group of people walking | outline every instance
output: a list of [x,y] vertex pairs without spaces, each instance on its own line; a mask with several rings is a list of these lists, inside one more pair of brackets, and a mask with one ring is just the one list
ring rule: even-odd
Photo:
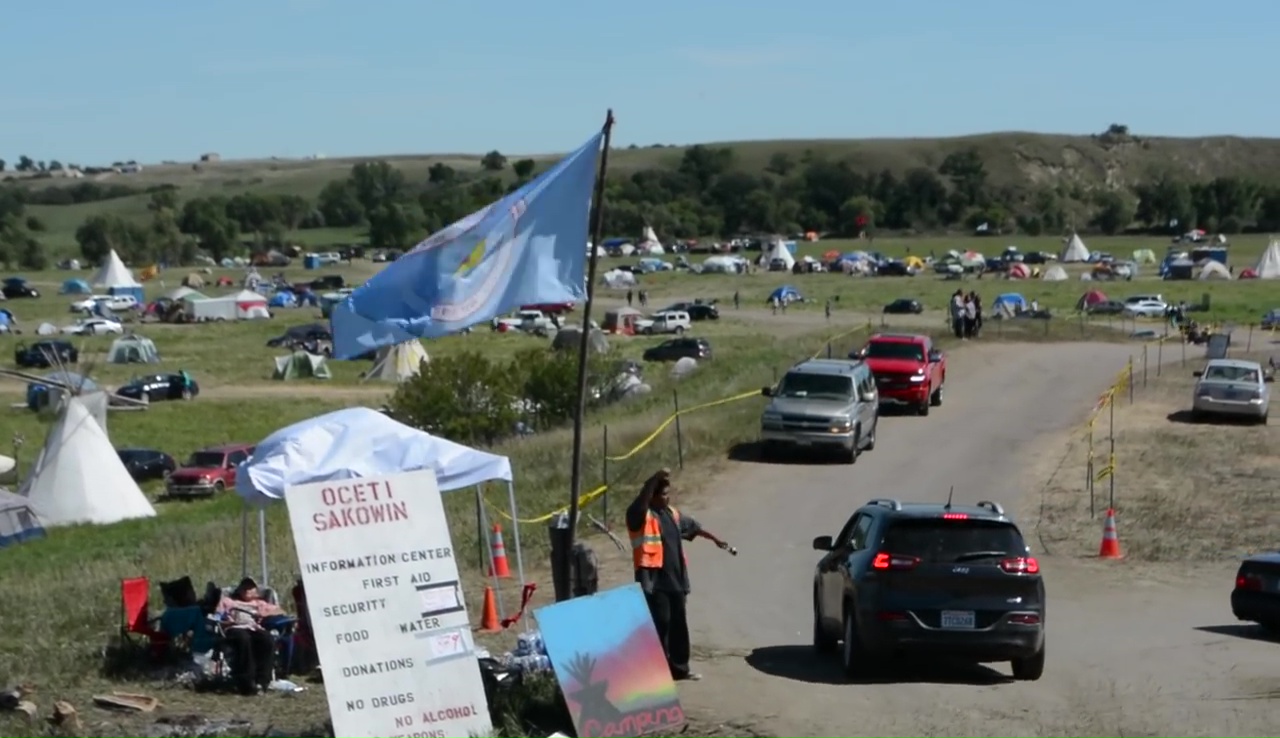
[[953,332],[958,339],[975,338],[979,335],[983,321],[983,316],[981,298],[973,290],[966,295],[963,291],[958,289],[952,296],[950,304],[950,314]]

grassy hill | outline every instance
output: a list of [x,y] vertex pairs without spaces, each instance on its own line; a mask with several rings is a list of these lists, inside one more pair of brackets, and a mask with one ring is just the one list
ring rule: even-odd
[[[1104,134],[1088,136],[1007,132],[961,137],[929,139],[784,140],[711,143],[703,145],[733,149],[735,168],[753,172],[763,171],[775,155],[783,154],[796,163],[810,155],[849,162],[858,171],[892,170],[897,175],[918,167],[935,170],[949,154],[975,149],[983,159],[991,187],[1022,191],[1048,186],[1080,191],[1104,188],[1123,188],[1164,175],[1190,181],[1203,181],[1222,176],[1241,177],[1265,183],[1280,183],[1280,138],[1265,139],[1232,137],[1176,138]],[[96,175],[96,181],[118,183],[142,188],[160,185],[176,185],[183,199],[218,194],[233,195],[239,192],[288,193],[314,198],[329,181],[345,177],[353,164],[370,159],[385,159],[404,171],[410,181],[424,181],[431,166],[439,162],[460,170],[477,170],[482,154],[428,154],[306,160],[238,160],[203,164],[175,163],[147,166],[141,173]],[[74,228],[89,215],[97,213],[145,216],[145,195],[71,206],[34,206],[29,209],[50,227],[41,240],[60,250],[74,244]],[[656,145],[616,149],[610,157],[610,171],[616,175],[652,168],[677,167],[687,147]],[[80,180],[16,178],[12,183],[33,188],[64,186]],[[532,155],[506,154],[511,162],[524,157],[542,161],[556,159],[556,154]],[[328,233],[306,233],[301,240],[323,243]]]

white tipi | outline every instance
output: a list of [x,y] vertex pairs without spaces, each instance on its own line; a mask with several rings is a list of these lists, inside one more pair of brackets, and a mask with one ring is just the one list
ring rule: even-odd
[[429,356],[419,340],[415,339],[378,350],[373,368],[364,376],[366,380],[377,380],[401,382],[419,374],[421,362],[429,362]]
[[650,226],[646,225],[643,229],[641,242],[636,249],[642,254],[655,255],[661,255],[665,253],[665,249],[658,239],[654,230]]
[[1273,279],[1280,278],[1280,239],[1273,238],[1257,264],[1255,268],[1256,276],[1262,279]]
[[134,278],[131,272],[124,264],[113,248],[109,253],[99,270],[95,275],[91,283],[92,287],[105,289],[125,287],[132,288],[141,286]]
[[779,239],[772,242],[761,258],[759,262],[761,266],[768,267],[774,259],[781,259],[785,264],[788,271],[792,270],[796,262],[795,257],[787,247],[785,242]]
[[67,400],[61,413],[51,428],[34,466],[19,491],[46,527],[79,523],[107,524],[133,518],[154,517],[156,512],[122,463],[107,436],[81,398],[72,395]]
[[1061,252],[1059,260],[1064,263],[1068,263],[1083,262],[1089,259],[1090,253],[1082,240],[1077,233],[1073,232],[1072,236],[1068,239]]

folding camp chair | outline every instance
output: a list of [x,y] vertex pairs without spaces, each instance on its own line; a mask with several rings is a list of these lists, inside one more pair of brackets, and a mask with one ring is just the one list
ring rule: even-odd
[[164,655],[170,643],[170,638],[156,627],[158,619],[151,617],[149,607],[150,581],[145,576],[121,580],[121,633],[122,641],[138,647],[144,639],[152,657],[158,658]]

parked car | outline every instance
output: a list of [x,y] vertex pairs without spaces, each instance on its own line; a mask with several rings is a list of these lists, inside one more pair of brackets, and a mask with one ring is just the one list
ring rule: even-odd
[[140,482],[156,479],[163,479],[177,468],[176,462],[170,455],[155,449],[127,448],[118,450],[118,456],[134,480]]
[[1131,296],[1125,299],[1123,311],[1125,315],[1132,317],[1160,318],[1166,316],[1169,306],[1160,294],[1140,295]]
[[813,646],[820,653],[840,652],[843,667],[848,676],[868,676],[899,654],[908,653],[963,659],[979,663],[1010,661],[1015,680],[1037,680],[1043,675],[1045,656],[1045,590],[1037,559],[1032,556],[1018,527],[997,503],[984,501],[971,506],[930,503],[905,504],[895,499],[874,499],[856,510],[836,536],[821,535],[813,540],[813,548],[822,553],[813,579]]
[[551,318],[539,310],[521,310],[510,317],[497,319],[493,324],[494,329],[500,332],[518,331],[532,333],[539,331],[550,331],[555,329],[555,324]]
[[1266,424],[1268,419],[1270,392],[1269,384],[1274,381],[1274,375],[1266,374],[1258,362],[1235,359],[1211,359],[1204,369],[1193,373],[1197,379],[1193,393],[1192,416],[1197,420],[1210,416],[1228,416],[1252,419],[1261,424]]
[[170,374],[154,374],[137,377],[116,390],[116,395],[128,399],[148,402],[172,400],[190,400],[199,394],[199,385],[193,378],[186,384],[182,375],[177,373]]
[[646,319],[636,320],[635,329],[645,335],[664,334],[675,334],[680,335],[691,328],[691,318],[687,312],[679,311],[659,312]]
[[563,315],[573,311],[575,307],[574,302],[564,302],[560,303],[552,303],[525,305],[520,307],[520,311],[536,311],[548,316],[555,315]]
[[923,305],[917,300],[908,298],[899,298],[884,306],[883,311],[884,314],[921,314],[924,309]]
[[40,292],[35,288],[30,286],[24,279],[18,278],[7,278],[0,286],[0,293],[7,299],[36,298],[40,297]]
[[123,333],[123,325],[119,322],[102,318],[91,318],[78,321],[73,325],[62,327],[61,332],[65,334],[86,336],[95,335],[118,335]]
[[903,406],[914,409],[920,415],[928,415],[931,407],[942,405],[946,373],[946,360],[944,354],[935,347],[930,336],[905,334],[876,334],[860,349],[852,353],[849,357],[864,360],[875,376],[880,404]]
[[207,497],[234,487],[237,466],[252,456],[255,446],[248,444],[234,444],[203,449],[193,453],[182,466],[172,472],[165,483],[167,496],[179,498]]
[[1233,615],[1239,620],[1257,623],[1274,635],[1280,635],[1280,551],[1255,554],[1243,560],[1236,574],[1235,585],[1230,597]]
[[1113,300],[1108,300],[1096,303],[1086,307],[1085,312],[1090,315],[1117,315],[1123,313],[1126,307],[1125,303]]
[[48,368],[60,364],[77,364],[79,356],[78,351],[70,342],[63,340],[45,340],[35,342],[31,344],[19,343],[15,348],[15,364],[21,368]]
[[706,339],[698,338],[676,338],[664,342],[645,351],[642,356],[644,361],[658,362],[677,361],[682,358],[692,358],[700,361],[712,358],[712,346]]
[[71,303],[69,311],[79,313],[94,313],[98,306],[101,305],[114,312],[136,309],[138,305],[138,299],[132,295],[95,295]]
[[691,321],[717,320],[721,317],[717,304],[695,301],[693,302],[679,302],[668,306],[659,312],[663,313],[674,312],[687,312]]
[[1260,323],[1262,329],[1274,330],[1280,328],[1280,308],[1274,308],[1262,316]]
[[266,347],[286,347],[323,341],[332,342],[332,336],[329,326],[319,323],[313,323],[290,327],[282,335],[269,339],[266,343]]
[[776,387],[764,387],[761,394],[771,399],[761,415],[761,455],[767,459],[779,448],[836,452],[846,463],[855,463],[861,452],[874,449],[879,416],[874,375],[868,366],[862,361],[830,359],[810,359],[791,366]]

